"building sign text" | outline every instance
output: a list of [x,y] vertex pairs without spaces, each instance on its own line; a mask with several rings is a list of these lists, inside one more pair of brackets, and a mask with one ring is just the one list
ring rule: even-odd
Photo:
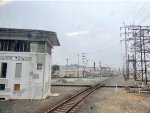
[[0,56],[0,60],[8,60],[21,61],[31,61],[32,59],[32,57],[28,57],[16,56]]

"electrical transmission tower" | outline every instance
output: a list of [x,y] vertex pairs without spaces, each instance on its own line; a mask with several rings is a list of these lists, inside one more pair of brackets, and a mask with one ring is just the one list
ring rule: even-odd
[[123,66],[124,64],[124,73],[123,73],[125,78],[128,79],[133,77],[136,81],[140,81],[139,80],[143,83],[147,84],[150,79],[150,26],[139,26],[131,25],[129,26],[125,26],[120,28],[121,32],[120,36],[123,36],[124,46],[124,53],[125,59]]

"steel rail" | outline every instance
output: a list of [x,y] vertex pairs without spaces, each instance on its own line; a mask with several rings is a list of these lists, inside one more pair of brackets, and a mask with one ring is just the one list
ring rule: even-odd
[[69,113],[87,97],[92,93],[98,89],[99,88],[103,86],[112,79],[110,78],[108,79],[107,79],[94,86],[86,88],[86,89],[74,95],[68,99],[62,102],[50,109],[46,112],[44,113]]

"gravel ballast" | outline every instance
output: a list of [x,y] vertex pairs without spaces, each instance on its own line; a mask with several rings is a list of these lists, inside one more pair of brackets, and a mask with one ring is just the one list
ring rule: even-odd
[[[52,107],[57,104],[63,100],[67,99],[67,98],[72,96],[74,94],[84,89],[84,87],[51,87],[51,90],[52,94],[55,93],[59,93],[59,96],[51,96],[44,100],[14,100],[0,101],[0,113],[42,113],[42,112],[47,110],[47,109]],[[59,81],[59,79],[53,80],[52,78],[52,83],[56,84],[75,84],[80,85],[78,84],[88,85],[88,82],[91,85],[93,85],[98,82],[102,80],[104,80],[99,78],[97,80],[94,78],[69,78],[63,79],[63,81],[67,81],[65,83],[61,83],[62,79],[61,77]]]
[[[91,95],[85,100],[84,104],[82,104],[76,113],[150,113],[150,96],[149,94],[133,93],[129,93],[123,88],[102,88],[98,90]],[[133,80],[125,81],[124,80],[122,77],[117,77],[117,78],[112,80],[108,85],[114,85],[115,87],[116,83],[118,85],[134,85],[134,81]]]
[[[149,113],[150,107],[150,96],[146,94],[130,93],[129,93],[123,88],[118,88],[116,91],[116,88],[101,88],[88,97],[78,110],[77,113]],[[51,92],[55,94],[55,93],[59,93],[59,96],[51,96],[44,100],[14,100],[0,101],[0,113],[42,113],[48,109],[49,108],[51,108],[56,105],[63,100],[64,100],[70,97],[76,93],[84,89],[86,87],[76,87],[52,86],[51,88]],[[81,85],[93,85],[107,78],[102,78],[102,80],[99,76],[99,78],[66,78],[54,79],[52,80],[52,84],[56,84]],[[128,81],[124,81],[123,77],[117,77],[113,79],[112,79],[108,86],[111,85],[115,86],[118,85],[122,85],[129,86],[134,85],[134,81],[132,80]]]

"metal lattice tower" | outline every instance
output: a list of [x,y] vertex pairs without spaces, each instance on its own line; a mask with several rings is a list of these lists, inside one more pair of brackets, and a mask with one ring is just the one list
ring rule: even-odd
[[141,80],[143,84],[144,83],[147,84],[150,79],[150,26],[141,26],[129,25],[131,26],[127,26],[121,27],[121,32],[122,30],[121,36],[123,36],[124,45],[125,59],[125,63],[124,65],[125,69],[124,75],[126,79],[128,79],[132,77],[134,77],[135,80]]

